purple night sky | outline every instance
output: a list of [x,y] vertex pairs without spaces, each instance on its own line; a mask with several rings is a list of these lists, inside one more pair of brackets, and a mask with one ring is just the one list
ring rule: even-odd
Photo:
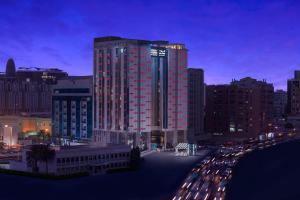
[[251,0],[226,1],[200,0],[100,0],[69,1],[65,0],[0,0],[0,71],[4,71],[6,60],[10,57],[14,58],[17,66],[50,67],[57,67],[65,70],[73,75],[84,75],[92,73],[92,46],[94,37],[112,35],[137,39],[164,40],[185,43],[189,51],[189,67],[204,68],[206,79],[207,84],[218,83],[228,83],[233,78],[237,79],[247,76],[259,79],[265,79],[269,82],[273,82],[276,88],[286,89],[286,80],[293,76],[293,69],[300,69],[300,1],[296,0],[267,1]]

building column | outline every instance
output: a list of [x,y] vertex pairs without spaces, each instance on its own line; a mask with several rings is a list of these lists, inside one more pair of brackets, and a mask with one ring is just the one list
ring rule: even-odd
[[140,132],[136,132],[135,135],[134,143],[134,147],[136,147],[140,145]]
[[164,150],[168,149],[167,148],[167,140],[168,142],[167,137],[167,131],[163,131],[164,135]]
[[117,133],[117,139],[116,137],[117,142],[116,140],[117,144],[121,144],[120,139],[120,134],[122,133],[118,132]]
[[151,150],[151,132],[147,132],[147,150]]
[[188,134],[187,131],[184,131],[183,135],[184,133],[184,142],[187,143],[188,143],[188,139],[187,138]]
[[178,131],[174,131],[173,136],[173,147],[175,148],[177,146],[178,142]]

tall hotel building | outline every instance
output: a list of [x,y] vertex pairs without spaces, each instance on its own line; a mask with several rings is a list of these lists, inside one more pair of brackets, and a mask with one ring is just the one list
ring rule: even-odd
[[151,41],[128,39],[117,37],[103,37],[94,39],[94,141],[104,144],[110,144],[125,143],[134,146],[139,146],[145,149],[154,148],[158,146],[169,148],[174,147],[177,143],[186,141],[187,123],[187,50],[183,44],[170,44],[166,41]]

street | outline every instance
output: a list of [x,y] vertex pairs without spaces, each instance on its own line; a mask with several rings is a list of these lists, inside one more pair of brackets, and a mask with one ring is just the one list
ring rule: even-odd
[[[137,200],[141,199],[146,200],[164,200],[169,199],[179,186],[181,182],[191,169],[206,156],[207,152],[203,151],[199,156],[183,157],[176,157],[173,152],[156,152],[145,156],[141,168],[137,171],[125,172],[119,173],[85,177],[81,178],[66,180],[55,181],[49,180],[0,174],[1,200],[20,199],[25,194],[33,200],[40,200],[42,195],[43,200],[58,199],[71,199],[75,200],[88,199],[92,200],[107,199]],[[18,188],[18,192],[14,192],[16,188]]]
[[289,141],[295,137],[295,135],[279,135],[276,137],[270,139],[260,140],[258,138],[254,138],[250,139],[242,144],[230,145],[220,145],[218,149],[208,156],[194,167],[189,174],[175,194],[171,200],[188,200],[192,199],[197,200],[222,200],[225,198],[226,190],[226,186],[232,177],[233,168],[237,163],[239,159],[247,153],[249,153],[254,150],[262,150],[283,142]]

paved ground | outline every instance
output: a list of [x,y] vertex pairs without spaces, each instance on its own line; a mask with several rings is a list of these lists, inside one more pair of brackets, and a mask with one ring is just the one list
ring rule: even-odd
[[136,172],[130,172],[87,177],[77,179],[60,181],[50,181],[24,177],[20,177],[0,174],[0,200],[6,200],[25,199],[36,200],[61,199],[82,200],[86,199],[91,200],[97,199],[98,200],[120,200],[168,200],[172,196],[192,167],[201,160],[203,156],[191,157],[175,157],[174,154],[168,153],[154,153],[146,156],[140,170]]
[[228,188],[226,196],[226,200],[300,200],[300,194],[299,186],[300,176],[300,162],[299,158],[300,146],[300,140],[290,142],[281,144],[280,144],[271,148],[251,153],[240,160],[233,172],[233,176]]

